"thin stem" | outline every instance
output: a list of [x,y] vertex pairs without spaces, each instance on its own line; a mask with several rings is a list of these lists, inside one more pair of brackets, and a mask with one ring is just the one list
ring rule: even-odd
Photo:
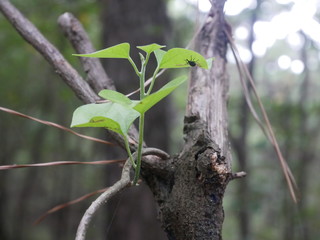
[[[142,153],[144,138],[144,113],[142,113],[140,114],[139,123],[139,137],[137,153],[136,166],[135,170],[135,174],[133,182],[133,185],[137,185],[136,184],[140,176],[140,172],[141,164]],[[144,61],[142,58],[142,63],[140,77],[140,100],[143,100],[145,97],[145,85],[144,87],[145,81],[145,76],[146,66],[148,62],[150,55],[148,52]]]
[[136,164],[134,180],[133,181],[133,185],[136,185],[137,181],[139,180],[141,164],[142,152],[143,145],[144,133],[144,114],[143,112],[140,116],[139,121],[139,140],[137,154]]
[[150,95],[151,92],[153,88],[155,81],[155,80],[160,69],[159,70],[159,66],[158,66],[155,71],[152,78],[151,84],[148,90],[146,95]]
[[141,74],[135,64],[131,57],[130,58],[130,55],[128,59],[130,63],[134,69],[135,73],[136,71],[137,76],[141,77]]
[[142,58],[142,63],[140,79],[140,100],[141,100],[146,96],[145,93],[145,78],[146,66],[149,60],[150,55],[148,52],[144,61]]
[[145,79],[145,65],[143,64],[142,66],[140,78],[140,100],[142,100],[145,96],[145,89],[144,85]]
[[124,136],[124,138],[125,148],[127,152],[131,162],[134,169],[136,169],[136,164],[133,158],[130,148],[127,136]]

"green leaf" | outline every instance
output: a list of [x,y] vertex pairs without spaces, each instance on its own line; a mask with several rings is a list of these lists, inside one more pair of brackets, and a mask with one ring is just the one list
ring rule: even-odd
[[116,45],[99,51],[88,54],[71,54],[74,56],[88,57],[97,58],[122,58],[127,59],[131,56],[129,56],[130,51],[130,47],[129,43],[122,43],[117,45]]
[[208,69],[211,69],[212,65],[212,61],[213,62],[215,58],[214,57],[206,59],[207,65],[208,65]]
[[141,113],[144,113],[157,103],[168,95],[175,89],[185,81],[186,81],[187,77],[185,76],[181,76],[171,81],[165,85],[160,89],[156,92],[144,98],[143,100],[136,102],[136,106],[133,108],[137,111]]
[[192,62],[197,66],[206,69],[208,69],[208,65],[206,59],[200,54],[194,51],[186,49],[180,48],[172,48],[165,54],[164,55],[160,64],[160,68],[180,68],[191,67],[193,66],[188,63]]
[[161,45],[153,43],[153,44],[146,45],[142,46],[137,46],[137,48],[142,50],[149,54],[158,49],[165,47],[165,45]]
[[74,111],[72,120],[71,127],[103,127],[118,133],[122,135],[127,135],[129,128],[135,119],[141,115],[137,111],[129,107],[117,103],[107,102],[109,103],[97,104],[89,104],[81,106]]
[[119,92],[107,89],[103,89],[105,90],[100,91],[98,95],[103,98],[107,100],[109,100],[113,102],[129,106],[132,105],[132,101],[126,96],[123,94]]
[[166,51],[159,49],[155,50],[154,52],[157,62],[158,66],[159,66],[163,58],[163,57],[166,53]]

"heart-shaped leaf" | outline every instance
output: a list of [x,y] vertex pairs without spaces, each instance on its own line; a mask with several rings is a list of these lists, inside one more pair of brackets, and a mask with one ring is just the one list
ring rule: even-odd
[[129,43],[123,43],[116,45],[102,50],[87,54],[73,54],[71,55],[84,57],[101,58],[122,58],[127,59],[131,56],[129,56],[130,51],[130,47]]
[[109,103],[97,104],[89,104],[81,106],[74,111],[72,120],[71,127],[103,127],[118,133],[122,135],[126,135],[130,127],[134,120],[141,115],[135,110],[131,108],[118,103],[108,102]]

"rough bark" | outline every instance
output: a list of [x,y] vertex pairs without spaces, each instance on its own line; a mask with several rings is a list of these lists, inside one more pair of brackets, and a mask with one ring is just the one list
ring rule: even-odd
[[214,65],[210,71],[197,68],[191,74],[187,109],[184,128],[185,138],[185,144],[180,154],[167,162],[160,172],[159,167],[154,171],[145,163],[143,167],[143,174],[144,178],[153,192],[158,203],[160,212],[160,219],[169,239],[185,240],[192,239],[222,239],[221,234],[224,217],[222,202],[226,186],[231,178],[229,145],[227,133],[227,113],[226,104],[227,100],[228,80],[226,73],[226,39],[225,34],[226,26],[223,16],[223,7],[224,1],[212,1],[213,5],[207,20],[196,40],[196,49],[206,57],[215,57]]
[[223,155],[229,158],[229,145],[227,129],[227,110],[226,105],[227,103],[228,77],[226,73],[226,60],[227,40],[225,34],[227,26],[223,17],[223,7],[224,1],[213,1],[213,7],[212,7],[205,25],[203,27],[199,33],[195,43],[196,49],[194,50],[198,51],[207,58],[214,57],[213,67],[209,71],[201,68],[195,68],[191,73],[189,85],[188,105],[187,106],[186,116],[198,116],[207,124],[206,129],[221,149]]

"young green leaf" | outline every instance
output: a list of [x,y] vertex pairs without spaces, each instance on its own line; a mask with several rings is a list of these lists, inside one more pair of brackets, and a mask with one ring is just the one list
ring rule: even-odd
[[109,100],[113,102],[128,106],[132,105],[132,102],[128,97],[121,93],[113,90],[105,89],[101,91],[100,91],[98,95],[103,98],[107,100]]
[[165,45],[161,45],[153,43],[153,44],[146,45],[142,46],[137,46],[137,48],[142,50],[147,53],[149,53],[149,54],[158,49],[165,47]]
[[159,66],[163,58],[163,57],[166,53],[167,52],[161,49],[158,49],[154,51],[155,56],[157,61],[158,66]]
[[206,69],[208,69],[208,65],[206,59],[200,54],[194,51],[186,49],[180,48],[173,48],[164,54],[164,55],[160,64],[160,68],[179,68],[192,67],[197,66]]
[[181,76],[171,81],[165,85],[160,89],[156,92],[146,97],[142,100],[137,102],[134,108],[137,111],[141,113],[144,113],[157,103],[168,95],[175,89],[185,81],[186,81],[187,77],[185,76]]
[[122,58],[127,59],[131,56],[129,56],[130,51],[130,47],[129,43],[122,43],[105,49],[88,54],[71,54],[74,56],[88,57],[97,58]]
[[74,111],[72,120],[71,127],[103,127],[118,133],[122,135],[126,135],[130,127],[134,120],[141,115],[135,110],[121,104],[109,102],[102,104],[89,104],[81,106]]

